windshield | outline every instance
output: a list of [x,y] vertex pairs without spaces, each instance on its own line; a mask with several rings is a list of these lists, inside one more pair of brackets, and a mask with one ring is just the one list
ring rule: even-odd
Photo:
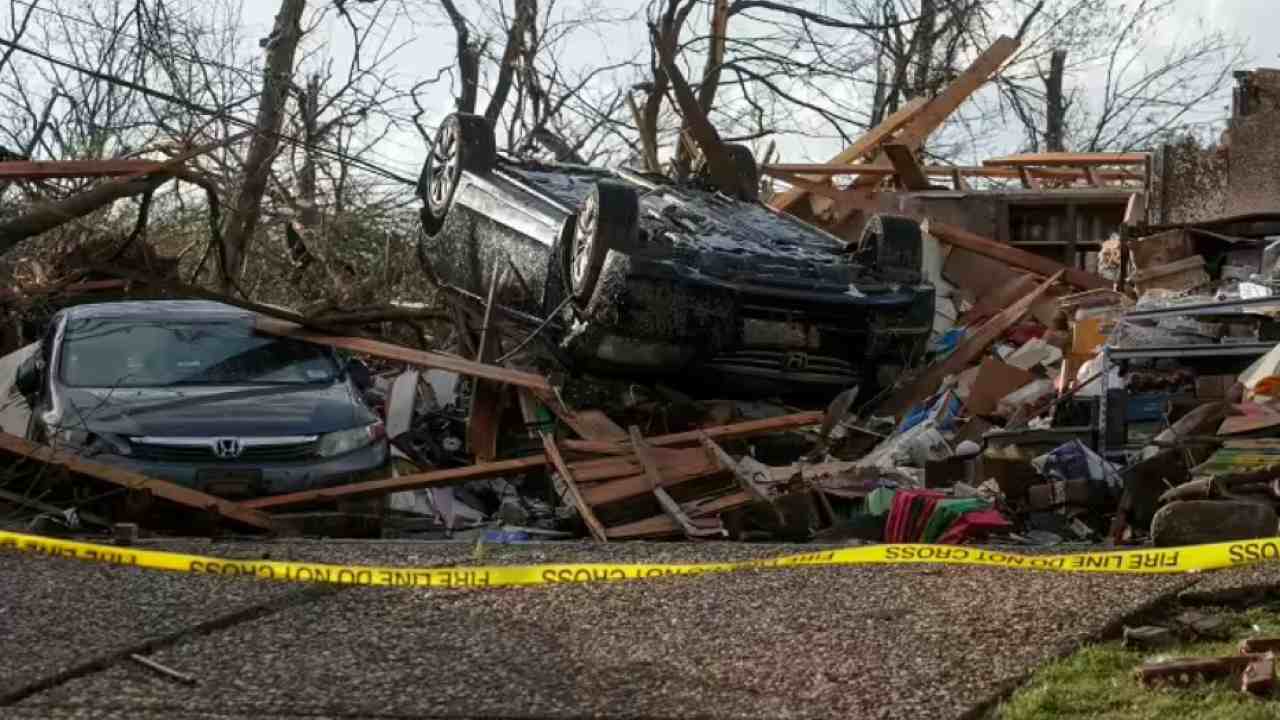
[[332,383],[340,370],[332,354],[321,347],[288,339],[270,338],[254,335],[249,326],[241,322],[180,322],[182,321],[86,318],[69,320],[65,328],[60,364],[60,381],[71,387],[157,387],[179,385],[285,384]]

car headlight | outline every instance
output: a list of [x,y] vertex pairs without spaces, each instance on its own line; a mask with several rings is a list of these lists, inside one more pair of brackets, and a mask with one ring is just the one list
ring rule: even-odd
[[385,436],[385,430],[381,421],[367,425],[350,429],[328,433],[321,436],[318,448],[318,454],[322,457],[332,457],[348,453],[368,446],[381,439]]

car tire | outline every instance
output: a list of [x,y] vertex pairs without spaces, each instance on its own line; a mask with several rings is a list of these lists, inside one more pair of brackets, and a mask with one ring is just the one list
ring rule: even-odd
[[877,214],[869,218],[863,230],[858,247],[858,256],[881,273],[887,280],[905,284],[919,284],[923,277],[923,235],[919,222],[911,218],[885,214]]
[[566,276],[569,291],[578,303],[585,304],[590,300],[610,249],[624,249],[634,247],[638,233],[639,209],[639,197],[635,188],[619,182],[601,181],[595,186],[578,211],[571,242],[566,244],[569,260]]
[[741,144],[727,144],[725,149],[734,167],[739,184],[738,195],[742,200],[753,203],[759,201],[760,179],[760,174],[757,162],[750,148]]
[[417,192],[424,202],[424,208],[421,214],[424,230],[431,235],[438,233],[443,226],[463,171],[486,175],[496,164],[496,142],[493,128],[484,117],[470,114],[456,113],[447,116],[438,129],[419,178]]

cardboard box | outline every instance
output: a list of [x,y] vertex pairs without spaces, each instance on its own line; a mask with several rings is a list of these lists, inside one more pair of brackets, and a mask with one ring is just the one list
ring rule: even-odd
[[1199,375],[1196,380],[1196,398],[1203,400],[1220,400],[1226,398],[1229,391],[1236,381],[1236,375],[1230,374],[1216,374],[1214,375]]

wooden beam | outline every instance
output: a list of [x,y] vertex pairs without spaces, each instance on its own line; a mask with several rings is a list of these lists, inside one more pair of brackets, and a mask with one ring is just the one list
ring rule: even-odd
[[[823,412],[814,411],[712,427],[692,431],[659,436],[648,438],[648,444],[658,447],[667,447],[700,443],[702,436],[719,441],[737,439],[818,425],[822,422]],[[587,441],[563,440],[562,445],[567,449],[582,452],[605,454],[615,454],[620,450],[627,454],[631,450],[625,445]]]
[[[940,127],[950,115],[980,87],[991,78],[1019,47],[1019,41],[1011,37],[1001,36],[964,71],[948,84],[896,137],[895,141],[908,147],[913,151],[918,151],[928,137]],[[860,177],[855,183],[855,187],[872,187],[878,182],[869,177]],[[837,215],[836,221],[841,222],[848,218]]]
[[[293,506],[349,498],[377,496],[403,491],[456,485],[479,479],[488,479],[525,473],[544,468],[550,461],[544,453],[527,457],[424,472],[393,478],[373,480],[321,489],[254,499],[239,503],[243,507],[263,509]],[[736,439],[817,425],[823,420],[821,412],[808,412],[709,428],[698,431],[671,434],[649,438],[649,444],[659,448],[699,443],[699,432],[718,440]],[[587,468],[593,468],[609,477],[639,473],[642,469],[636,463],[628,464],[626,458],[616,457],[573,464],[574,471],[585,481]],[[632,453],[629,445],[590,440],[580,441],[563,439],[557,444],[567,450],[595,453]],[[609,467],[607,471],[599,471],[598,466],[607,463],[622,464]]]
[[943,242],[1002,262],[1008,265],[1046,277],[1058,273],[1063,273],[1064,281],[1083,290],[1108,289],[1112,284],[1101,277],[1076,268],[1067,267],[1049,258],[989,239],[955,226],[929,221],[926,228],[927,232]]
[[1063,277],[1064,270],[1059,272],[1014,304],[983,324],[976,332],[961,342],[954,351],[941,361],[927,368],[917,377],[898,389],[878,405],[874,414],[896,416],[908,410],[934,393],[947,376],[960,373],[985,352],[988,347],[1029,312],[1032,305]]
[[[910,100],[876,126],[870,129],[832,159],[828,164],[846,166],[859,160],[876,149],[904,125],[914,119],[928,104],[928,98],[919,97]],[[779,211],[786,211],[805,196],[807,192],[804,188],[794,188],[778,195],[769,202],[770,206]]]
[[726,534],[722,527],[709,528],[696,525],[668,493],[664,488],[665,482],[660,472],[659,467],[637,426],[630,426],[629,431],[633,450],[644,467],[645,474],[653,494],[664,511],[682,530],[686,537],[694,538],[701,537],[722,536]]
[[[490,461],[496,459],[499,431],[505,387],[489,380],[477,379],[472,395],[467,425],[467,442],[471,453],[477,461]],[[490,279],[490,286],[482,321],[479,344],[475,359],[477,363],[490,364],[500,352],[501,333],[494,326],[494,309],[499,291],[507,278],[507,269],[504,265],[501,270],[495,267]]]
[[1057,165],[1064,166],[1087,167],[1126,165],[1131,166],[1146,165],[1149,153],[1087,153],[1047,152],[1045,153],[1019,154],[985,160],[983,165],[994,166],[1048,166]]
[[[704,454],[696,451],[679,462],[673,462],[659,454],[660,448],[650,447],[645,455],[658,467],[662,486],[667,487],[725,472],[726,468],[718,461],[713,461]],[[644,459],[635,454],[640,466],[639,473],[582,487],[582,498],[593,507],[623,501],[650,493],[652,489],[651,479],[644,465]]]
[[539,375],[472,361],[459,357],[414,349],[368,338],[324,335],[305,329],[300,325],[258,315],[255,321],[255,328],[258,332],[346,350],[423,367],[442,369],[473,377],[504,383],[537,391],[551,393],[552,389],[546,378]]
[[951,177],[953,185],[953,189],[957,191],[967,191],[971,189],[963,175],[958,168],[952,168]]
[[1039,189],[1042,187],[1038,180],[1034,177],[1026,167],[1018,167],[1017,169],[1018,175],[1023,187],[1027,189]]
[[608,539],[604,527],[595,515],[591,507],[583,498],[572,471],[565,462],[552,436],[547,431],[541,431],[542,440],[546,456],[550,459],[580,515],[595,540],[606,543]]
[[1101,183],[1100,180],[1092,166],[1085,166],[1083,169],[1088,184],[1094,187],[1100,187]]
[[[610,539],[621,540],[649,537],[662,537],[681,534],[681,529],[672,518],[664,514],[634,522],[607,528],[607,534]],[[746,492],[737,492],[698,503],[686,503],[682,509],[693,518],[715,514],[750,504],[751,498]]]
[[22,161],[0,161],[0,179],[9,180],[36,180],[90,177],[117,177],[150,173],[163,169],[163,163],[152,160],[130,159],[110,159],[106,160]]
[[[892,166],[852,165],[845,166],[814,164],[782,163],[761,165],[761,172],[791,182],[789,176],[799,175],[801,179],[816,183],[826,177],[867,175],[886,176],[895,174],[896,170]],[[927,165],[923,167],[924,174],[931,177],[951,177],[958,173],[966,177],[979,177],[1005,179],[1018,179],[1021,175],[1016,167]],[[1085,171],[1078,169],[1063,169],[1036,167],[1028,167],[1027,171],[1033,176],[1041,179],[1072,180],[1086,179]],[[1094,170],[1095,176],[1104,181],[1143,181],[1142,174],[1121,170]]]
[[146,476],[121,467],[86,459],[78,454],[35,443],[4,433],[0,433],[0,449],[44,464],[63,467],[73,473],[85,475],[112,485],[146,493],[200,512],[212,512],[227,520],[246,526],[262,530],[273,530],[274,526],[270,517],[239,503],[230,501],[167,481]]
[[882,149],[892,164],[897,177],[905,189],[911,191],[918,191],[930,189],[930,184],[912,149],[905,145],[895,142],[885,144]]

